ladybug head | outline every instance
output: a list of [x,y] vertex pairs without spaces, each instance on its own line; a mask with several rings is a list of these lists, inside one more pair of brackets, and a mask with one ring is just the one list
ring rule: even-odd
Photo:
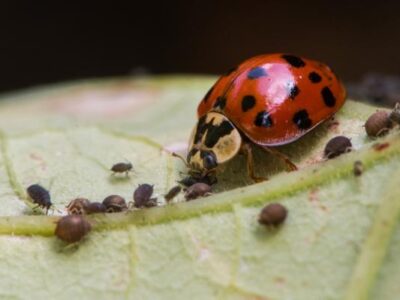
[[241,146],[242,141],[240,133],[227,117],[220,113],[216,112],[210,112],[200,118],[192,133],[189,145],[189,151],[187,157],[187,161],[192,173],[200,174],[204,176],[215,171],[219,164],[221,164],[233,158],[238,152]]

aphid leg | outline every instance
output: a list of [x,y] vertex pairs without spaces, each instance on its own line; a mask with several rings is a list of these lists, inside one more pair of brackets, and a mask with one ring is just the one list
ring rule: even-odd
[[135,206],[133,205],[135,204],[134,201],[129,201],[127,205],[128,209],[128,211],[131,210],[133,210]]
[[263,150],[275,156],[284,162],[289,171],[293,171],[298,170],[297,166],[284,154],[277,150],[273,148],[267,147],[261,147]]
[[172,152],[172,156],[176,157],[182,160],[182,162],[186,165],[184,166],[189,167],[185,159],[180,155],[174,152]]
[[252,149],[250,144],[248,143],[243,143],[242,146],[241,150],[246,156],[246,158],[247,172],[251,179],[256,182],[261,182],[267,180],[269,179],[264,177],[259,177],[255,175],[254,168],[254,163]]

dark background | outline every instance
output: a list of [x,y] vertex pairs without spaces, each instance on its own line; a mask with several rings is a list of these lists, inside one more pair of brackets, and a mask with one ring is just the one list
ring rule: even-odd
[[258,0],[232,1],[147,1],[123,3],[114,1],[103,2],[67,3],[54,1],[0,1],[0,64],[1,68],[0,91],[10,90],[33,85],[87,77],[107,76],[139,73],[146,71],[152,73],[223,73],[232,66],[253,55],[272,52],[289,52],[326,62],[346,81],[358,80],[365,72],[374,71],[398,75],[400,63],[400,1],[274,1]]

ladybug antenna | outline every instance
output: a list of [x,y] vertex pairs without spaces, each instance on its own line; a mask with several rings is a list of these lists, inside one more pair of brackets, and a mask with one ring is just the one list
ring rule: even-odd
[[176,157],[182,160],[186,167],[189,167],[185,159],[180,155],[174,152],[172,152],[172,156]]

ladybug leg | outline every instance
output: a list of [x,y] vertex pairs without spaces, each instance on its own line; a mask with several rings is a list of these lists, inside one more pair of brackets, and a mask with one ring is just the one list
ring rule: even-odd
[[261,182],[267,180],[269,179],[264,177],[259,177],[255,175],[254,164],[252,148],[250,144],[248,143],[243,143],[241,149],[241,150],[246,156],[247,173],[252,180],[256,182]]
[[285,163],[289,171],[293,171],[298,170],[297,166],[284,154],[277,150],[273,148],[267,147],[261,147],[263,150],[275,156],[281,160]]

